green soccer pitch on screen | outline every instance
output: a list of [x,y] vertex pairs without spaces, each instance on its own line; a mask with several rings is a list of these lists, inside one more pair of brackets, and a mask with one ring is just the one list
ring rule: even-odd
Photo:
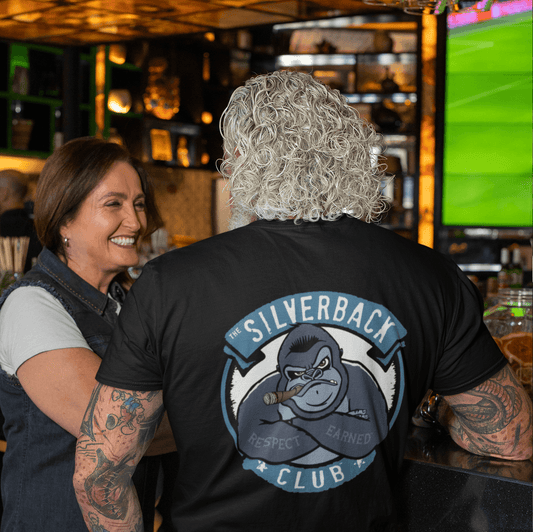
[[442,224],[448,226],[529,227],[533,224],[532,205],[533,197],[532,174],[532,45],[531,10],[520,13],[511,14],[448,29],[447,38],[443,169]]

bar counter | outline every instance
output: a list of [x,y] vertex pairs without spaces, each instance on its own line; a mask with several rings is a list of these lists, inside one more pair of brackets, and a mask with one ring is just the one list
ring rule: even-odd
[[396,496],[400,514],[401,532],[533,532],[533,460],[521,461],[511,461],[487,458],[471,454],[458,446],[448,435],[433,428],[420,428],[413,425],[410,430],[400,484]]

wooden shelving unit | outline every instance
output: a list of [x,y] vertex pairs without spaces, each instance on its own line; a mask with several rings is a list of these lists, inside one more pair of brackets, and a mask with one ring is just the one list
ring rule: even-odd
[[[11,155],[22,155],[40,158],[46,158],[63,139],[64,106],[63,89],[66,70],[64,66],[64,51],[60,48],[24,43],[0,42],[0,124],[0,153]],[[92,89],[94,85],[94,60],[92,52],[80,53],[77,73],[80,91],[75,97],[80,120],[79,126],[81,134],[90,135],[94,133],[94,99]]]

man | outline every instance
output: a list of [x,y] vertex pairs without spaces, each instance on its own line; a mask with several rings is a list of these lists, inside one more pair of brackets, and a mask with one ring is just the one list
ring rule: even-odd
[[143,528],[130,477],[166,408],[180,457],[172,511],[172,528],[181,532],[248,531],[394,530],[393,488],[402,458],[411,415],[429,388],[444,396],[451,408],[442,416],[457,444],[475,453],[507,459],[525,459],[531,456],[531,403],[483,324],[479,292],[450,260],[372,223],[385,209],[380,191],[384,169],[376,160],[381,140],[336,91],[331,91],[307,75],[293,72],[277,72],[254,78],[235,91],[223,116],[224,159],[220,172],[229,179],[233,201],[232,230],[157,258],[148,264],[128,295],[117,329],[103,363],[78,442],[75,487],[88,526],[113,531],[139,531]]
[[27,194],[27,187],[24,174],[14,169],[8,169],[0,171],[0,236],[5,237],[19,237],[28,236],[30,239],[26,261],[24,267],[24,272],[30,271],[32,264],[32,260],[37,257],[40,252],[42,247],[37,238],[32,219],[28,215],[24,207],[24,201]]

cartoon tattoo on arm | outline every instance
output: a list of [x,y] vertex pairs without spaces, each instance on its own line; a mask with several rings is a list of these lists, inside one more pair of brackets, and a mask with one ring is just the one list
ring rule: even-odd
[[74,478],[76,494],[88,528],[96,532],[131,531],[143,531],[142,516],[131,478],[139,461],[153,438],[164,412],[161,392],[144,392],[120,390],[98,384],[94,390],[82,424],[76,450],[76,470]]

